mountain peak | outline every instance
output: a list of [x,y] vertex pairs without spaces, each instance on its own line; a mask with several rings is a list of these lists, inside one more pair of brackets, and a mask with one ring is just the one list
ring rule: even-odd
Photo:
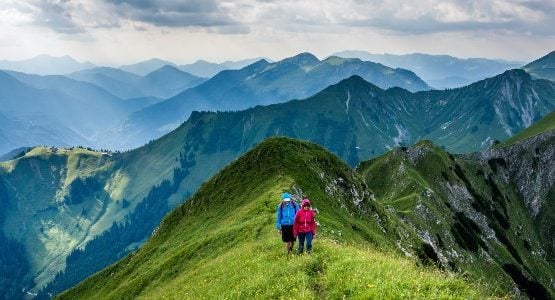
[[164,65],[158,69],[153,71],[146,75],[147,76],[153,74],[165,72],[180,73],[186,73],[178,69],[174,66],[170,65]]
[[369,89],[377,91],[384,91],[381,88],[365,80],[365,79],[358,75],[354,75],[342,80],[334,86],[345,88],[352,88],[357,89],[363,87],[369,88]]
[[355,61],[361,61],[360,59],[356,58],[345,58],[337,56],[333,56],[333,55],[323,60],[323,62],[333,65],[339,65],[346,62]]
[[281,62],[286,62],[295,64],[301,66],[314,65],[320,63],[320,61],[317,57],[312,54],[308,52],[304,52],[296,55],[282,60]]

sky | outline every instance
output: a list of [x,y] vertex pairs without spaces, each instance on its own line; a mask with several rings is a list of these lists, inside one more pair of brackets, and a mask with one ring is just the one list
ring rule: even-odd
[[81,61],[90,61],[97,64],[116,65],[132,63],[156,57],[178,63],[190,63],[200,59],[216,62],[261,57],[277,60],[303,52],[310,52],[321,58],[342,50],[360,50],[376,53],[406,54],[411,53],[447,54],[459,57],[485,57],[527,62],[540,57],[555,49],[555,0],[454,0],[450,1],[420,0],[407,1],[395,0],[332,0],[328,1],[310,0],[152,0],[0,0],[0,59],[19,60],[42,54],[58,56],[69,55]]

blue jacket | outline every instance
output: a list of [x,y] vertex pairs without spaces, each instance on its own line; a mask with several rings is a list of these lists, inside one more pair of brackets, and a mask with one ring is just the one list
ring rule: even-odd
[[293,225],[296,212],[300,210],[300,209],[299,205],[295,202],[291,201],[290,203],[283,203],[283,209],[282,207],[282,203],[281,203],[277,206],[277,210],[276,214],[277,214],[276,228],[281,231],[281,225]]

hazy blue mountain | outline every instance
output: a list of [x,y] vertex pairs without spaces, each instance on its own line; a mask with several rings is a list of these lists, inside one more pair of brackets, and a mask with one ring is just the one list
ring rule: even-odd
[[194,75],[199,77],[203,77],[210,78],[220,72],[229,68],[218,63],[214,63],[203,60],[199,60],[192,64],[180,65],[178,68],[183,71]]
[[192,110],[238,110],[255,106],[283,102],[291,99],[307,97],[326,87],[352,75],[358,75],[382,88],[398,86],[414,91],[430,89],[427,85],[411,71],[400,69],[392,69],[383,65],[371,62],[364,62],[358,59],[348,59],[333,57],[321,61],[311,54],[303,53],[296,56],[273,63],[261,60],[239,70],[224,70],[209,80],[174,97],[137,112],[107,135],[114,139],[105,146],[120,148],[129,148],[136,147],[173,129],[186,119]]
[[382,54],[374,54],[364,51],[344,51],[333,54],[334,56],[356,58],[368,61],[378,62],[391,67],[408,69],[414,72],[430,85],[435,88],[451,88],[463,86],[479,80],[499,74],[507,70],[522,66],[525,63],[481,58],[473,58],[463,59],[447,55],[434,55],[417,53],[404,55]]
[[196,86],[206,81],[206,79],[195,76],[180,70],[173,66],[166,65],[158,69],[147,74],[140,80],[138,88],[142,88],[146,96],[155,96],[161,98],[168,98],[176,95],[182,92],[188,88]]
[[140,76],[144,76],[151,72],[159,69],[164,66],[168,65],[176,67],[174,63],[156,58],[151,59],[134,64],[120,66],[119,69],[128,72],[133,73]]
[[132,98],[136,98],[145,96],[142,92],[136,89],[136,87],[141,79],[141,76],[130,73],[119,69],[108,67],[99,67],[97,68],[89,69],[69,74],[68,77],[73,79],[92,83],[102,88],[116,96],[123,99]]
[[0,73],[0,110],[2,126],[1,130],[4,137],[0,145],[0,152],[5,152],[18,147],[32,145],[54,145],[59,146],[82,145],[92,145],[92,140],[98,131],[107,129],[133,111],[134,107],[93,84],[74,80],[58,75],[41,76],[9,71]]
[[548,54],[526,65],[522,68],[532,75],[532,77],[546,79],[550,80],[555,81],[555,51],[553,51]]
[[220,64],[230,69],[240,69],[245,67],[262,59],[263,59],[269,62],[273,62],[273,61],[267,58],[263,57],[257,57],[259,58],[254,58],[241,60],[237,61],[225,61]]
[[28,116],[24,118],[19,118],[7,117],[0,112],[0,152],[4,153],[18,147],[29,145],[53,145],[60,146],[83,145],[87,146],[91,144],[80,132],[77,132],[65,124],[58,122],[55,118],[48,116],[41,116],[37,114]]
[[0,69],[22,72],[31,74],[50,75],[61,75],[92,68],[96,66],[89,62],[79,62],[69,56],[55,57],[47,55],[40,55],[31,59],[16,61],[0,60]]
[[189,73],[199,77],[211,78],[215,75],[224,70],[234,70],[243,68],[261,59],[265,59],[266,61],[270,61],[269,59],[261,58],[255,58],[251,59],[247,59],[238,61],[226,61],[222,63],[214,63],[203,60],[199,60],[194,63],[190,64],[182,65],[178,67],[181,70]]
[[125,99],[125,103],[128,108],[133,112],[138,111],[144,108],[160,102],[165,100],[166,99],[155,97],[150,96],[148,97],[144,97]]
[[70,74],[69,77],[73,79],[89,82],[101,87],[113,94],[123,99],[147,97],[168,98],[177,94],[188,88],[198,85],[204,81],[203,79],[179,70],[172,66],[164,66],[143,76],[136,75],[119,69],[104,67],[89,69]]

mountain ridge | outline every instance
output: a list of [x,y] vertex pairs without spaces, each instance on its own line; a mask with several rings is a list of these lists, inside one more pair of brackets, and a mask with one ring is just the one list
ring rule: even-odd
[[94,67],[96,66],[89,62],[79,62],[70,56],[67,55],[59,57],[52,56],[43,54],[29,59],[13,61],[7,60],[0,60],[0,69],[4,69],[14,71],[42,75],[62,75]]
[[183,71],[179,70],[174,66],[169,65],[165,65],[142,76],[119,69],[108,67],[101,67],[79,71],[68,75],[70,78],[91,83],[96,85],[123,99],[137,98],[151,96],[161,98],[168,98],[177,94],[189,88],[201,83],[206,79],[197,77]]
[[436,55],[417,53],[399,55],[389,54],[374,54],[364,51],[350,51],[349,50],[331,54],[333,56],[358,58],[364,60],[378,62],[391,67],[399,67],[413,71],[424,79],[430,86],[441,89],[446,88],[450,88],[461,87],[471,83],[503,72],[509,69],[521,67],[524,63],[480,58],[469,58],[463,59],[448,55]]
[[[352,245],[361,246],[371,253],[377,249],[391,249],[395,244],[382,237],[387,234],[398,235],[402,238],[403,225],[394,226],[395,221],[388,218],[388,213],[373,202],[363,185],[344,163],[313,144],[281,138],[269,138],[232,163],[203,185],[193,197],[165,218],[156,232],[144,248],[60,296],[59,299],[99,297],[116,298],[126,295],[144,296],[163,295],[178,297],[229,295],[241,296],[276,297],[285,293],[302,297],[340,297],[345,295],[367,297],[387,294],[426,297],[428,292],[415,287],[423,284],[433,290],[434,295],[484,295],[482,291],[475,291],[448,275],[445,283],[431,282],[427,271],[421,270],[417,280],[407,282],[407,290],[398,282],[415,275],[411,263],[402,265],[407,274],[392,261],[399,259],[395,256],[378,259],[382,254],[373,254],[372,259],[381,261],[385,266],[373,268],[367,253],[353,251]],[[273,219],[276,203],[270,199],[284,189],[292,190],[295,198],[304,192],[312,195],[313,205],[319,209],[318,219],[320,224],[314,252],[311,256],[287,259],[282,255],[279,238],[273,234]],[[357,253],[356,265],[351,265],[348,272],[358,276],[346,276],[341,283],[333,284],[346,270],[341,267],[345,262],[345,253]],[[394,267],[394,276],[388,272],[379,276],[362,275],[366,266],[373,270]],[[288,265],[288,283],[280,283],[282,269],[271,266],[276,263]],[[254,249],[247,256],[239,255],[245,249]],[[143,275],[135,277],[134,268],[140,268]],[[326,187],[332,191],[330,195],[321,194]],[[248,275],[237,271],[245,268],[249,270]],[[205,288],[204,280],[209,281],[211,288]],[[158,264],[160,255],[168,259]],[[390,285],[381,283],[390,280],[395,283]],[[118,284],[123,280],[129,283],[124,286]],[[154,275],[160,278],[153,284]],[[173,271],[168,271],[166,267],[173,266]],[[197,242],[195,236],[204,236]],[[344,179],[338,183],[336,176]],[[245,274],[250,280],[245,284]],[[219,272],[211,268],[217,265]],[[236,177],[237,182],[228,180]],[[356,278],[364,278],[360,283]]]
[[[412,72],[395,70],[382,65],[358,60],[345,60],[341,63],[332,63],[328,61],[320,61],[311,54],[306,53],[277,62],[270,63],[265,60],[260,60],[240,70],[224,70],[205,82],[178,95],[136,113],[116,127],[106,135],[118,137],[112,143],[128,141],[124,148],[131,148],[139,146],[147,140],[155,139],[162,133],[174,128],[176,124],[183,122],[193,110],[216,110],[220,111],[244,109],[258,105],[266,105],[309,96],[353,74],[358,74],[382,87],[387,87],[398,85],[412,90],[429,89],[427,85]],[[112,148],[118,145],[106,145]]]

